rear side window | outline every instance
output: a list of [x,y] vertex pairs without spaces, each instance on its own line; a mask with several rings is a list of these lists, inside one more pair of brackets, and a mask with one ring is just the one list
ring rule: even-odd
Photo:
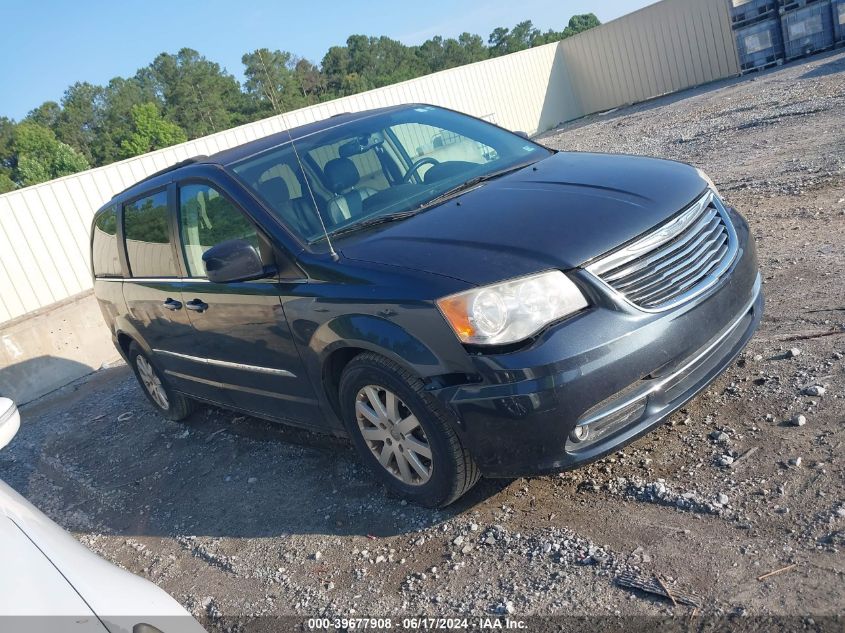
[[95,277],[121,277],[122,273],[118,252],[117,235],[117,216],[115,207],[109,207],[97,216],[94,223],[92,246],[92,260]]
[[124,230],[126,241],[126,248],[132,277],[177,277],[178,273],[169,237],[167,198],[167,191],[161,191],[152,195],[124,205]]
[[212,187],[204,184],[188,184],[180,187],[180,219],[183,249],[190,277],[205,277],[206,273],[202,257],[203,253],[210,248],[224,241],[242,239],[259,249],[259,242],[256,230],[239,209],[224,196]]

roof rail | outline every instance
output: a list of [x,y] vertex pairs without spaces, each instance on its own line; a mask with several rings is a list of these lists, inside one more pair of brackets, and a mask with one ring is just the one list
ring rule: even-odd
[[196,163],[208,158],[208,155],[199,155],[192,157],[176,163],[168,167],[151,174],[136,183],[139,184],[150,180],[185,166]]

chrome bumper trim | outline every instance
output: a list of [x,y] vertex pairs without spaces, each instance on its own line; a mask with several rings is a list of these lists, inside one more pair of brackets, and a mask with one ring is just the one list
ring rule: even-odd
[[652,384],[644,386],[642,390],[636,392],[616,403],[610,408],[598,411],[589,417],[579,421],[576,426],[583,426],[596,423],[602,419],[619,411],[663,389],[667,384],[671,384],[680,376],[707,356],[724,341],[732,335],[756,302],[761,291],[762,281],[760,273],[758,272],[752,290],[752,297],[731,324],[713,341],[682,366],[669,375],[657,380]]

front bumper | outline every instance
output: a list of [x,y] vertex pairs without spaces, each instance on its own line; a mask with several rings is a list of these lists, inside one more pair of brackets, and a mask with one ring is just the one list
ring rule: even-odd
[[[763,299],[755,252],[745,221],[732,212],[740,249],[731,267],[708,293],[669,312],[648,314],[609,298],[590,275],[581,271],[576,277],[595,307],[549,330],[526,351],[472,357],[482,382],[443,388],[435,394],[456,413],[461,439],[486,477],[512,477],[561,471],[583,465],[616,450],[655,427],[709,385],[730,365],[757,329],[763,313]],[[576,427],[602,428],[604,434],[579,444],[571,438]]]

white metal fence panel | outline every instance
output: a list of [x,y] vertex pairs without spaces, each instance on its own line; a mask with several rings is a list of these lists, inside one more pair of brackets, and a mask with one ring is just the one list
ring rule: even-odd
[[573,91],[583,112],[594,113],[633,103],[738,74],[739,66],[731,29],[727,3],[722,0],[663,0],[619,19],[565,40],[560,44],[572,84]]

